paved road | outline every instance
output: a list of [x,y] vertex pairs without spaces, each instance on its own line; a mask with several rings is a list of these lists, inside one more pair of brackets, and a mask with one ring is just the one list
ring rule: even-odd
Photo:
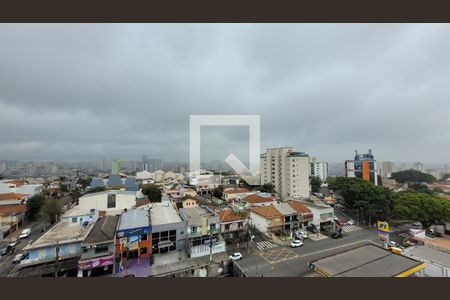
[[[29,242],[38,238],[42,234],[41,230],[43,226],[47,221],[47,220],[44,216],[38,220],[34,222],[30,222],[15,232],[13,234],[12,238],[18,238],[23,229],[27,228],[31,228],[31,233],[29,237],[20,241],[15,250],[14,254],[9,254],[5,255],[0,258],[0,277],[6,277],[13,270],[16,265],[11,262],[16,254],[21,253],[22,248],[26,246]],[[6,241],[0,242],[1,247],[9,243],[7,239]]]
[[318,241],[313,241],[306,239],[303,247],[293,249],[288,247],[280,247],[263,251],[246,256],[237,263],[247,274],[250,277],[300,277],[306,275],[312,271],[308,267],[308,262],[319,258],[346,250],[362,244],[367,240],[378,241],[378,236],[376,230],[370,229],[365,229],[345,234],[341,239],[326,239]]

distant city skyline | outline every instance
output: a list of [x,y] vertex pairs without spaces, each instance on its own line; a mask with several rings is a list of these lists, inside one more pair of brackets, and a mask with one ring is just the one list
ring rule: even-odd
[[[450,103],[448,99],[450,88],[446,79],[450,76],[450,24],[1,24],[0,81],[0,160],[95,161],[100,156],[126,160],[139,159],[143,155],[160,158],[166,161],[187,161],[189,148],[189,116],[205,114],[257,114],[261,116],[261,154],[268,148],[290,146],[326,162],[342,162],[352,158],[355,149],[366,151],[371,148],[377,161],[419,161],[425,164],[450,163]],[[243,161],[248,160],[248,129],[238,128],[202,128],[202,161],[223,160],[232,152]]]

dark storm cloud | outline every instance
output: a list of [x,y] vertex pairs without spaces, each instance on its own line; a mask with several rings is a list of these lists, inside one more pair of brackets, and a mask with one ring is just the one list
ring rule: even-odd
[[[428,162],[448,162],[450,149],[450,104],[448,79],[450,75],[450,24],[381,24],[361,25],[339,24],[330,25],[308,24],[182,24],[108,25],[94,24],[1,24],[0,32],[0,159],[75,159],[101,155],[137,159],[142,155],[182,160],[188,160],[190,114],[261,114],[261,147],[292,146],[324,160],[341,161],[352,157],[354,149],[372,149],[379,160],[418,160]],[[208,159],[223,159],[230,148],[236,147],[235,154],[245,160],[248,132],[244,130],[208,130],[202,148]]]

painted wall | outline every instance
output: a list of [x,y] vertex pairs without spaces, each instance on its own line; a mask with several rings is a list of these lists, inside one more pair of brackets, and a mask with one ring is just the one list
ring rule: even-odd
[[124,209],[130,209],[136,205],[136,194],[116,194],[116,208],[108,208],[107,203],[108,193],[102,193],[100,194],[95,194],[89,195],[89,194],[79,198],[79,205],[80,209],[90,210],[91,209],[96,209],[100,211],[105,211],[109,215],[114,215],[122,213]]

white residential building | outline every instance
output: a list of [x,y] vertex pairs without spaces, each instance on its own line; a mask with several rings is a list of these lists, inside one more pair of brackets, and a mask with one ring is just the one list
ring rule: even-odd
[[260,159],[261,177],[261,184],[272,183],[275,187],[276,191],[283,199],[289,197],[304,198],[309,197],[310,191],[310,187],[309,178],[311,171],[309,155],[303,152],[296,152],[293,147],[284,147],[280,148],[267,149],[266,153],[262,154]]
[[87,194],[79,198],[79,203],[78,205],[80,210],[89,211],[92,209],[95,209],[99,211],[105,211],[107,215],[113,215],[120,214],[126,209],[130,209],[136,206],[136,196],[137,192],[131,191],[110,190],[96,193]]
[[315,158],[312,158],[311,161],[311,176],[319,177],[322,181],[326,181],[326,180],[328,176],[328,163],[326,162],[320,162],[315,160]]

